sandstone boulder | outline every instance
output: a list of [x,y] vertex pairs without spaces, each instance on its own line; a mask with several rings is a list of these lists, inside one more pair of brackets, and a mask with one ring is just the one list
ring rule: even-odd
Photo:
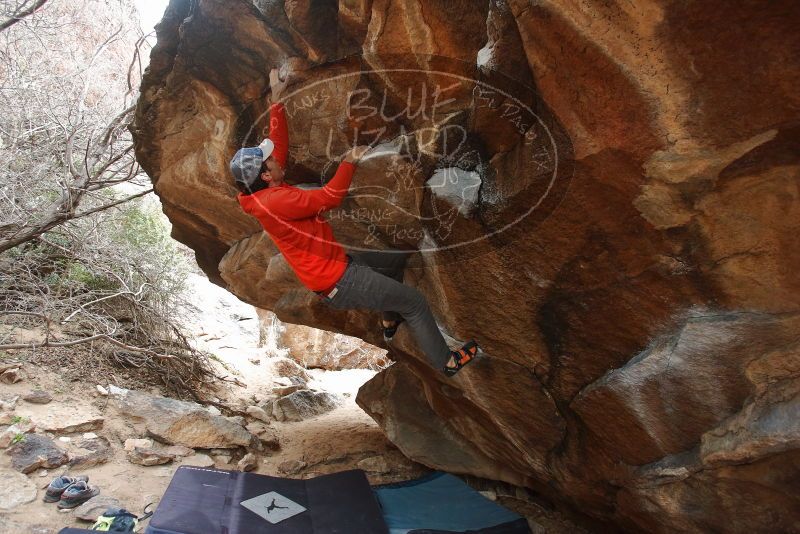
[[[489,356],[448,380],[429,366],[405,327],[392,341],[392,364],[361,389],[357,401],[406,455],[429,466],[513,483],[600,520],[604,527],[637,532],[725,532],[794,531],[800,519],[796,490],[800,476],[795,373],[800,260],[795,247],[800,229],[800,151],[798,2],[672,2],[386,1],[343,3],[309,7],[273,3],[204,0],[173,4],[162,23],[132,127],[137,158],[152,180],[176,239],[191,247],[208,278],[283,320],[382,343],[375,313],[331,309],[299,284],[286,261],[257,222],[239,209],[227,164],[237,147],[257,144],[269,121],[267,95],[283,98],[290,113],[291,156],[286,169],[289,183],[324,183],[336,168],[331,162],[354,142],[386,146],[386,152],[358,165],[349,197],[326,215],[339,241],[349,248],[404,248],[413,252],[405,278],[425,295],[442,330],[459,339],[477,338]],[[289,75],[283,84],[269,77],[270,70]]]
[[306,370],[293,360],[288,358],[275,358],[271,360],[272,369],[275,375],[279,377],[289,378],[291,380],[298,380],[305,384],[312,379],[310,376],[306,371]]
[[278,471],[286,475],[295,475],[299,474],[302,470],[306,468],[307,466],[306,462],[299,460],[289,460],[281,463],[278,467]]
[[22,381],[24,377],[23,374],[22,369],[18,367],[14,367],[4,370],[0,375],[0,381],[1,381],[7,384],[13,384]]
[[110,507],[122,508],[124,507],[119,500],[111,496],[101,494],[94,497],[84,503],[75,509],[73,513],[75,517],[81,520],[95,522],[99,516],[103,514]]
[[258,467],[258,460],[257,456],[253,453],[247,453],[237,464],[237,469],[244,472],[248,471],[252,471]]
[[22,505],[35,500],[37,493],[37,489],[35,484],[29,480],[27,476],[16,471],[5,469],[0,469],[0,510],[9,511]]
[[12,359],[6,359],[5,356],[3,360],[0,364],[0,373],[10,369],[17,368],[21,367],[22,363],[21,361]]
[[246,423],[246,419],[244,416],[240,415],[235,415],[237,416],[225,416],[227,420],[239,426],[245,427]]
[[136,447],[132,450],[127,452],[128,461],[135,464],[146,466],[150,466],[166,464],[171,462],[175,459],[175,455],[166,453],[162,450],[153,448],[142,448]]
[[302,389],[305,389],[306,385],[304,384],[294,384],[287,386],[280,386],[273,388],[272,393],[279,397],[283,397],[291,394]]
[[30,421],[25,421],[23,420],[9,426],[0,433],[0,448],[6,448],[23,438],[27,433],[32,431],[34,427]]
[[129,452],[137,447],[145,449],[149,448],[153,446],[153,440],[145,438],[130,438],[125,440],[124,449]]
[[97,437],[90,439],[84,439],[77,444],[77,450],[69,451],[69,466],[74,469],[79,468],[83,469],[105,463],[113,458],[114,452],[108,440],[104,437]]
[[277,400],[272,405],[272,413],[276,420],[284,422],[291,421],[297,422],[325,413],[334,409],[341,404],[341,400],[337,395],[326,392],[319,392],[308,390],[301,390]]
[[247,414],[256,419],[264,422],[268,422],[271,420],[271,416],[262,408],[258,406],[248,406],[246,410]]
[[42,390],[33,390],[22,397],[24,401],[35,404],[46,404],[52,401],[52,397],[50,393]]
[[151,448],[153,445],[153,440],[145,438],[130,438],[124,441],[124,451],[132,451],[136,448]]
[[[355,368],[376,369],[386,364],[386,351],[364,342],[360,339],[333,332],[311,328],[302,325],[282,324],[282,330],[279,337],[280,346],[288,348],[290,357],[305,368],[319,368],[327,370],[338,370]],[[273,312],[263,311],[259,317],[260,321],[275,321]],[[288,395],[290,391],[279,394]]]
[[185,457],[194,455],[195,453],[194,449],[180,445],[171,445],[173,446],[161,447],[160,449],[162,453],[176,457]]
[[277,432],[268,425],[261,422],[255,422],[247,425],[247,429],[249,432],[257,437],[263,449],[270,451],[275,451],[280,450],[281,446],[279,440]]
[[208,455],[200,453],[181,459],[181,465],[193,466],[206,468],[214,466],[214,460]]
[[232,448],[249,445],[254,438],[242,427],[219,415],[213,415],[199,404],[150,395],[134,391],[129,391],[118,397],[118,407],[121,413],[135,418],[144,422],[149,435],[167,444],[182,445],[193,448]]
[[45,413],[36,417],[35,422],[37,427],[45,431],[57,434],[65,434],[81,432],[87,432],[101,429],[104,423],[104,418],[101,414],[82,410],[68,413],[54,412]]
[[57,446],[52,439],[40,434],[27,434],[22,441],[17,443],[6,450],[6,454],[11,455],[11,464],[12,468],[25,474],[30,473],[40,468],[51,469],[65,464],[68,460],[66,452]]
[[16,396],[6,397],[0,399],[0,412],[13,412],[19,399],[19,395],[14,395]]

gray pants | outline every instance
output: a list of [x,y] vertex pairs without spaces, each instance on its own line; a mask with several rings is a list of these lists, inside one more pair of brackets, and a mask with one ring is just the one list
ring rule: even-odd
[[396,321],[402,316],[412,331],[419,346],[435,369],[442,371],[450,357],[450,350],[437,326],[435,319],[424,296],[416,289],[402,283],[404,268],[409,254],[395,252],[367,252],[351,255],[352,261],[337,284],[338,291],[332,298],[322,297],[327,304],[336,309],[365,309],[381,311],[385,320]]

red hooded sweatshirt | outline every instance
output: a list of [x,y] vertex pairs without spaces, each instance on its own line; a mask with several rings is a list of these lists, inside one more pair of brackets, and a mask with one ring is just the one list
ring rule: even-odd
[[[239,193],[237,198],[243,210],[258,219],[303,284],[313,291],[327,290],[337,283],[347,266],[345,252],[335,239],[330,224],[322,217],[321,212],[337,207],[348,192],[355,168],[355,164],[342,162],[331,180],[321,189],[305,190],[285,184],[269,187],[250,195]],[[283,104],[273,104],[270,108],[270,139],[274,144],[273,158],[285,169],[288,152],[288,129]]]

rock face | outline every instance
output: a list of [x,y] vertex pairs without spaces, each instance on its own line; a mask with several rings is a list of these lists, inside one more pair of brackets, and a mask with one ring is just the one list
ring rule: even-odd
[[356,171],[349,198],[328,215],[338,239],[352,249],[398,248],[413,251],[405,278],[427,296],[443,330],[456,339],[477,338],[490,357],[448,380],[428,366],[403,326],[394,339],[394,364],[362,388],[358,400],[407,456],[429,466],[518,484],[624,530],[656,532],[732,532],[793,531],[800,520],[800,394],[800,256],[796,242],[800,231],[800,35],[798,2],[566,2],[507,0],[324,2],[234,2],[173,0],[161,24],[133,126],[138,159],[151,177],[177,239],[191,247],[208,276],[246,301],[275,312],[281,320],[349,334],[379,345],[376,315],[330,309],[298,282],[272,242],[238,206],[228,163],[238,146],[258,144],[267,124],[267,98],[272,91],[288,105],[291,146],[287,176],[295,183],[323,183],[334,170],[330,162],[354,142],[378,145]]
[[282,324],[272,312],[265,310],[257,310],[261,329],[265,331],[264,339],[275,334],[278,343],[288,351],[288,356],[307,368],[319,368],[332,371],[346,369],[377,369],[388,365],[386,351],[354,337],[296,324]]

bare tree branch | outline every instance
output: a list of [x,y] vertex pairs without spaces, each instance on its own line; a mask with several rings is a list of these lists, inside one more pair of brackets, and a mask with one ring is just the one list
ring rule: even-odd
[[[73,131],[67,141],[65,157],[74,183],[63,185],[59,198],[48,207],[38,221],[28,226],[21,227],[10,233],[0,234],[0,253],[26,242],[74,218],[76,209],[84,196],[90,182],[102,182],[103,173],[112,165],[130,152],[130,145],[119,154],[111,156],[107,161],[100,164],[101,155],[111,146],[116,132],[124,130],[132,117],[135,106],[130,106],[114,117],[96,139],[87,139],[87,146],[83,152],[83,166],[77,169],[74,164],[74,141],[77,130]],[[100,207],[86,212],[81,216],[99,211]],[[131,159],[128,166],[137,166],[135,160]],[[117,205],[123,202],[109,203],[108,208]],[[134,195],[127,199],[137,198],[143,195]]]
[[148,194],[155,190],[152,188],[141,192],[124,198],[114,202],[102,205],[98,207],[76,214],[71,218],[76,219],[82,217],[108,209],[130,201]]
[[127,350],[134,352],[146,353],[155,357],[165,359],[172,359],[176,356],[165,354],[158,354],[151,350],[125,344],[110,336],[105,334],[98,334],[84,338],[62,342],[55,342],[46,340],[38,342],[28,343],[6,344],[0,346],[0,350],[8,350],[29,348],[34,349],[49,347],[65,347],[72,346],[102,339]]
[[142,284],[138,291],[134,292],[130,291],[126,291],[118,292],[113,294],[98,298],[86,303],[81,305],[78,309],[73,312],[60,322],[61,324],[65,324],[74,316],[78,313],[85,310],[89,306],[112,298],[119,297],[126,294],[136,297],[140,295],[144,289],[147,284]]
[[[170,239],[160,211],[145,200],[153,190],[136,163],[128,128],[141,75],[142,48],[149,46],[131,12],[131,0],[106,0],[89,4],[80,0],[59,0],[0,36],[0,267],[0,349],[15,350],[34,349],[39,355],[73,353],[65,348],[84,346],[103,368],[104,363],[137,369],[136,375],[159,381],[179,396],[196,396],[199,386],[221,379],[210,370],[208,355],[197,350],[183,332],[182,318],[187,315],[182,303],[189,266],[182,253]],[[31,4],[35,0],[10,0],[0,7],[0,20]],[[33,342],[19,336],[20,331],[34,332]]]
[[27,2],[23,2],[23,4],[17,8],[10,18],[0,23],[0,32],[4,31],[25,18],[31,15],[40,9],[46,4],[48,0],[37,0],[29,6],[27,6]]

